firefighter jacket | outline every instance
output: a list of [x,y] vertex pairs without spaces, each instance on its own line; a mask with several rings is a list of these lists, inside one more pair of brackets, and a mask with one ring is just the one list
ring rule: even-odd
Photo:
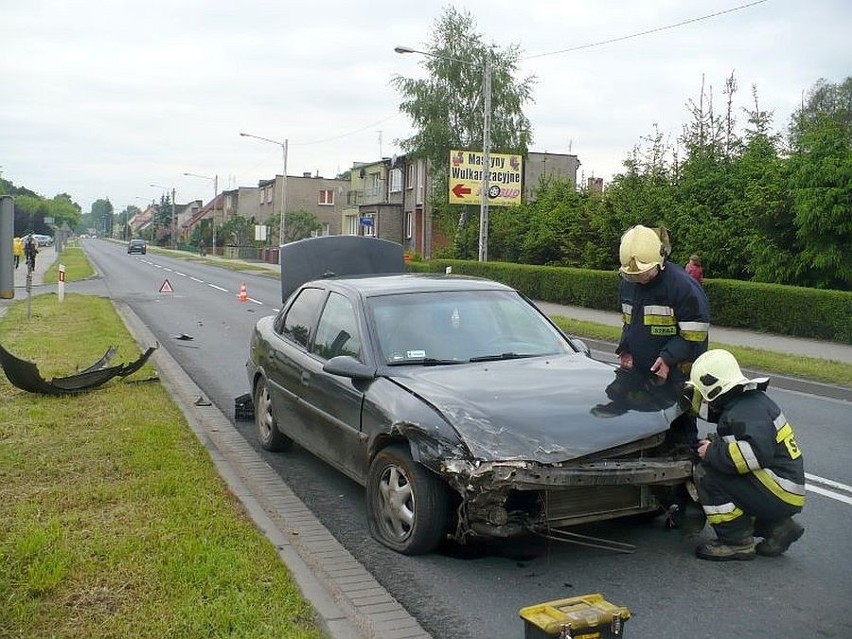
[[665,268],[648,284],[635,283],[622,278],[619,284],[619,294],[623,323],[622,334],[616,353],[631,353],[635,370],[648,371],[659,356],[670,367],[670,380],[683,381],[688,377],[690,364],[701,354],[707,350],[709,325],[709,305],[703,288],[677,264],[666,262]]
[[750,473],[769,491],[780,500],[792,506],[802,508],[805,497],[805,485],[802,453],[797,444],[793,430],[780,408],[759,388],[742,392],[733,391],[715,401],[713,405],[720,404],[717,431],[718,437],[712,439],[702,463],[721,473],[733,475],[745,475]]

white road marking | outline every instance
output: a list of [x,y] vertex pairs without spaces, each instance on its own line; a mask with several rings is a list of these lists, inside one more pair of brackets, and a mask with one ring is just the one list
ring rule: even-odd
[[219,286],[211,283],[206,284],[210,287],[223,292],[229,292],[228,289]]
[[[806,490],[837,500],[852,505],[852,486],[851,486],[815,475],[809,473],[805,473],[806,481]],[[850,495],[845,495],[815,484],[821,484],[840,491],[850,493]]]
[[195,282],[200,283],[204,283],[204,280],[199,279],[193,276],[190,276],[190,279]]

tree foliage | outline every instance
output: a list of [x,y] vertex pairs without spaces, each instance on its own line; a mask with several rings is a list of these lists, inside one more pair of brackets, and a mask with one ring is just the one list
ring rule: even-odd
[[516,81],[520,51],[516,45],[502,48],[486,43],[482,35],[476,32],[471,14],[448,5],[436,21],[421,64],[427,72],[427,77],[419,79],[396,75],[390,81],[403,97],[399,109],[411,119],[415,132],[411,137],[397,142],[411,158],[426,158],[429,162],[435,192],[430,201],[437,224],[444,234],[453,237],[457,255],[465,257],[476,251],[478,230],[470,228],[471,206],[448,204],[447,176],[449,152],[454,149],[483,150],[485,55],[490,59],[491,79],[491,148],[493,152],[525,154],[532,139],[531,125],[522,108],[531,99],[534,76]]
[[837,86],[819,80],[800,110],[792,116],[787,138],[772,129],[772,112],[761,107],[756,87],[752,87],[750,106],[736,109],[737,84],[733,75],[724,80],[724,108],[715,106],[712,88],[702,85],[699,97],[686,103],[690,118],[675,143],[656,128],[641,140],[624,161],[624,171],[615,177],[602,195],[575,191],[568,182],[548,181],[537,188],[537,200],[492,214],[490,249],[492,259],[604,269],[617,268],[619,239],[624,230],[635,224],[667,227],[673,239],[672,259],[683,264],[693,252],[701,256],[707,277],[743,279],[825,288],[849,289],[852,284],[852,262],[848,259],[852,242],[852,77]]

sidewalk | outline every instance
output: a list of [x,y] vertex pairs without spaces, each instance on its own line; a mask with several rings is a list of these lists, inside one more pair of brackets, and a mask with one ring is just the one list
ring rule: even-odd
[[[711,321],[710,341],[719,344],[750,347],[778,353],[810,357],[852,364],[852,345],[791,337],[753,331],[713,326]],[[616,312],[610,312],[578,307],[536,301],[536,305],[548,315],[556,315],[618,327],[622,325],[621,315]]]
[[[36,258],[35,269],[32,275],[32,286],[42,285],[43,281],[44,275],[57,258],[54,246],[45,246],[39,248],[39,252]],[[27,269],[26,264],[22,258],[18,268],[14,270],[14,299],[19,299],[26,296],[26,289]]]

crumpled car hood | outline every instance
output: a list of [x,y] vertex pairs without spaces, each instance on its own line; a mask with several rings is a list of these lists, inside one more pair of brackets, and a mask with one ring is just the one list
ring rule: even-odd
[[622,372],[578,354],[460,365],[412,368],[389,377],[435,407],[456,430],[475,458],[486,461],[507,460],[531,460],[543,463],[567,461],[636,441],[666,431],[674,415],[676,396],[668,385],[657,390],[650,377]]

